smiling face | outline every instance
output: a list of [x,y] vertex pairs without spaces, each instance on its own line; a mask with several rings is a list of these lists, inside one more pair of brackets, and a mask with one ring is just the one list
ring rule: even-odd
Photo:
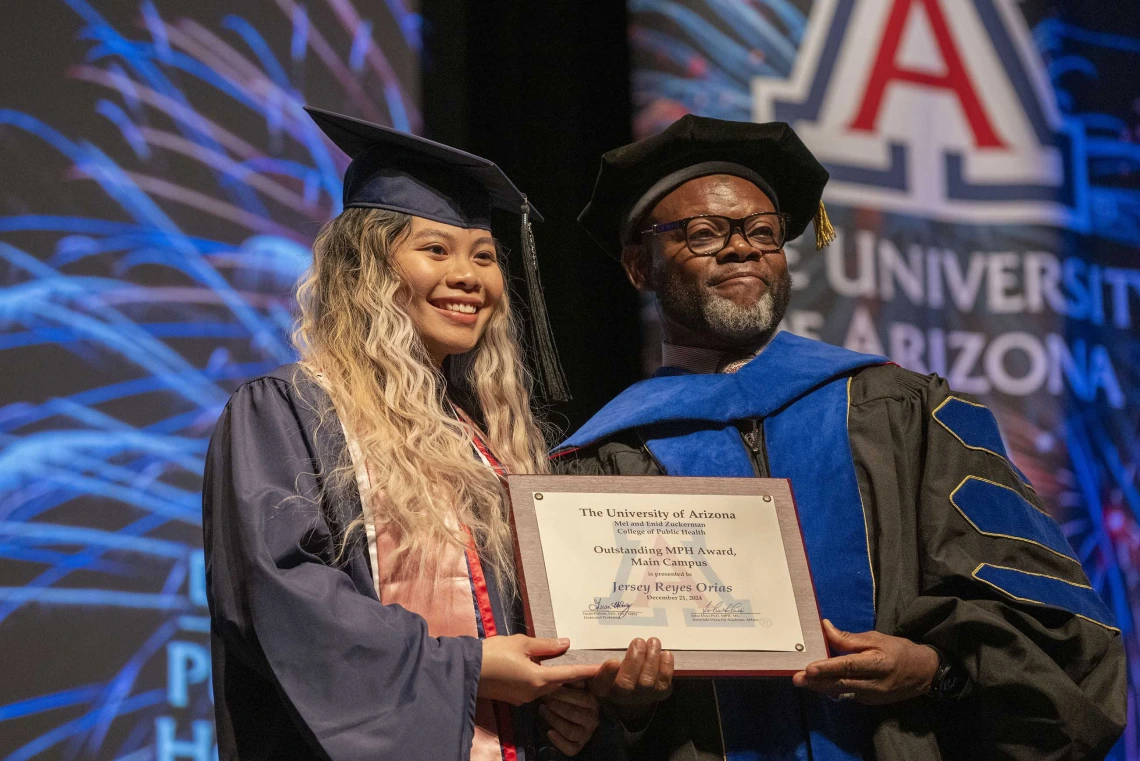
[[[725,349],[762,344],[774,333],[787,308],[792,284],[784,252],[764,253],[736,230],[723,249],[715,255],[698,256],[689,249],[683,229],[655,235],[643,236],[641,242],[627,245],[623,251],[623,264],[631,281],[638,290],[656,293],[667,341],[683,345]],[[738,218],[761,212],[777,211],[768,196],[753,183],[732,175],[710,175],[685,182],[662,199],[640,225],[639,229],[700,215],[710,214]]]
[[393,251],[393,258],[410,290],[408,309],[433,360],[439,366],[448,355],[465,353],[475,348],[503,294],[504,281],[494,240],[487,230],[460,228],[413,216],[408,233]]

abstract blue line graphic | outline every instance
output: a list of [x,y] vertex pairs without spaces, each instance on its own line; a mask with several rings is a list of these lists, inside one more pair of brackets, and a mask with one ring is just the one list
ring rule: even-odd
[[0,681],[0,760],[214,758],[214,738],[201,532],[201,477],[208,435],[231,390],[241,382],[291,359],[292,285],[310,261],[310,241],[321,223],[340,211],[340,179],[345,163],[300,109],[307,102],[412,131],[421,127],[418,99],[420,17],[404,0],[368,5],[342,0],[273,0],[251,6],[96,0],[48,0],[43,6],[52,23],[13,25],[0,33],[0,60],[13,72],[17,58],[35,50],[36,69],[0,99],[0,152],[7,170],[0,182],[0,442],[0,645],[7,673]]

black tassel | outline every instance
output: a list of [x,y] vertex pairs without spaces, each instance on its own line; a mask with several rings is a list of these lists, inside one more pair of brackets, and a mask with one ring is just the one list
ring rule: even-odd
[[550,325],[537,262],[536,248],[529,216],[529,202],[524,194],[521,212],[521,232],[525,273],[531,312],[531,330],[537,370],[537,379],[544,397],[554,402],[565,402],[571,399],[567,382],[560,361]]

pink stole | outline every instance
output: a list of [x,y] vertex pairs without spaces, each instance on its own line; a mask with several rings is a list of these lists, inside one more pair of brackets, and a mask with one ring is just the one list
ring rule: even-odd
[[[479,623],[483,626],[484,636],[489,637],[497,634],[482,566],[471,535],[463,528],[468,540],[466,550],[450,543],[435,549],[440,561],[439,576],[433,588],[417,583],[399,565],[388,562],[399,542],[380,519],[374,502],[363,498],[373,483],[369,466],[364,462],[356,442],[345,425],[345,434],[362,500],[374,585],[383,604],[398,604],[424,618],[431,636],[480,636]],[[509,706],[493,701],[478,698],[475,711],[475,728],[470,757],[471,761],[516,761],[517,756],[511,735]],[[486,447],[469,418],[460,412],[461,417],[472,427],[473,443],[485,463],[501,474],[501,467]]]

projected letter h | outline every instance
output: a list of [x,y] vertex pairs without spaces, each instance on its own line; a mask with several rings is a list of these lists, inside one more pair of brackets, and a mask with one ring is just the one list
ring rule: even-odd
[[213,743],[213,727],[211,721],[193,721],[192,740],[178,740],[176,736],[177,724],[173,717],[161,717],[156,720],[156,761],[179,761],[183,759],[191,759],[195,761],[217,761],[218,756]]

